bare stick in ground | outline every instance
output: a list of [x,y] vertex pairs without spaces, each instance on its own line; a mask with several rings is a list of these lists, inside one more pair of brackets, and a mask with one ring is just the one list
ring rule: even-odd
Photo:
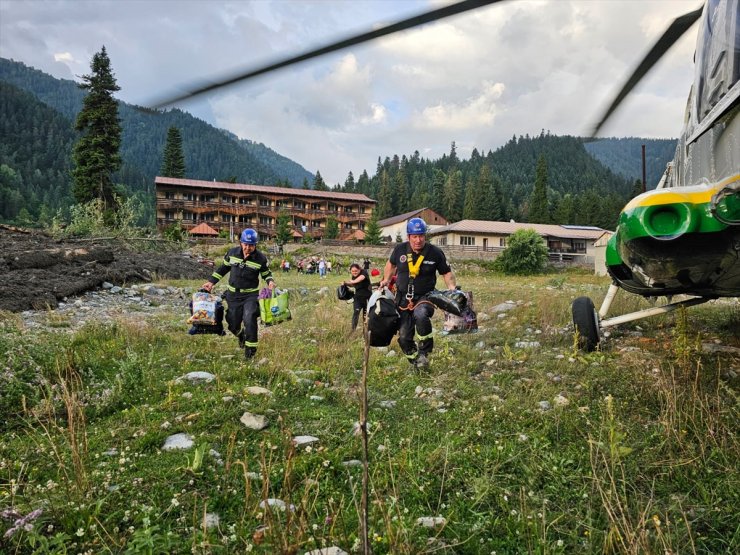
[[366,316],[363,320],[364,351],[363,356],[362,379],[360,411],[360,427],[362,438],[363,474],[362,481],[361,514],[361,535],[363,543],[363,554],[370,555],[368,514],[369,482],[369,459],[367,423],[368,409],[367,378],[369,362],[370,340],[370,334],[367,324]]

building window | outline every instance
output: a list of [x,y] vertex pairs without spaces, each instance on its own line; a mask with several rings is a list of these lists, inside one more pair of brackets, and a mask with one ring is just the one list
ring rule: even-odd
[[506,247],[506,238],[502,237],[503,238],[499,238],[499,246],[502,247]]
[[447,237],[445,236],[439,238],[438,243],[439,246],[446,246],[447,244]]
[[245,197],[241,197],[239,200],[239,204],[247,205],[252,204],[253,204],[253,200],[251,198]]
[[348,206],[347,206],[345,207],[344,208],[344,212],[347,213],[352,213],[352,207]]
[[184,193],[183,196],[184,200],[189,201],[195,201],[196,199],[196,195],[192,193]]
[[268,199],[260,199],[260,206],[263,207],[270,207],[271,205],[271,201]]
[[260,216],[259,221],[260,224],[265,225],[272,225],[273,221],[274,220],[270,217],[266,216]]
[[243,223],[250,224],[252,223],[252,217],[250,216],[240,215],[239,218],[239,223]]
[[213,195],[200,195],[200,201],[203,202],[212,202],[214,198]]
[[215,217],[213,213],[206,213],[204,214],[203,215],[203,220],[206,221],[214,221]]
[[366,211],[364,206],[360,206],[359,209],[359,213],[361,214],[365,214],[365,210]]
[[314,210],[321,210],[321,204],[319,203],[312,203],[311,205],[311,209]]
[[194,220],[194,214],[189,212],[183,212],[183,220],[191,221]]
[[359,229],[364,231],[365,229],[365,224],[364,222],[360,222],[359,225]]
[[350,223],[345,223],[344,226],[345,229],[352,229],[352,224]]
[[469,236],[461,236],[460,239],[460,245],[463,246],[474,246],[475,244],[475,237]]
[[286,208],[290,206],[290,202],[287,200],[278,200],[275,202],[275,206],[279,208]]
[[579,240],[574,240],[573,245],[575,252],[580,253],[585,253],[586,251],[586,245],[585,241]]
[[293,205],[295,210],[296,209],[301,210],[305,209],[305,203],[301,201],[295,201]]
[[174,217],[174,212],[172,211],[164,211],[165,219],[173,219]]
[[176,198],[176,194],[175,192],[171,192],[167,191],[169,192],[165,192],[165,199],[172,200]]

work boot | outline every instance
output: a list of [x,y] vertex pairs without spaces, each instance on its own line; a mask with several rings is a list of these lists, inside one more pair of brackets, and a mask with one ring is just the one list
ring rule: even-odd
[[252,347],[245,347],[244,354],[246,360],[251,360],[256,354],[256,348]]
[[415,362],[416,368],[420,370],[426,370],[429,366],[430,363],[428,359],[424,353],[420,353],[416,359]]

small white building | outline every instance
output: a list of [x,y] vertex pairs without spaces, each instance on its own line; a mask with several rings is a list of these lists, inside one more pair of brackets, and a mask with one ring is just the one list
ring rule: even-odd
[[428,233],[429,241],[438,246],[469,251],[479,251],[502,252],[506,247],[509,236],[520,229],[533,229],[546,240],[551,260],[593,265],[596,254],[595,243],[607,232],[599,227],[587,226],[542,224],[477,220],[462,220],[456,223],[436,228]]
[[442,216],[433,210],[428,208],[422,208],[378,221],[378,225],[381,230],[381,236],[385,242],[395,242],[399,236],[402,242],[407,240],[406,227],[407,223],[411,218],[420,217],[425,221],[430,231],[437,228],[448,225],[448,221]]

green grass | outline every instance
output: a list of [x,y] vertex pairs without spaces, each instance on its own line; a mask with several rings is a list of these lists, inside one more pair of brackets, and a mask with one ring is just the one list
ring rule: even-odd
[[[575,351],[568,304],[577,296],[590,295],[599,304],[609,282],[580,272],[552,273],[531,278],[508,278],[470,265],[459,268],[458,283],[474,291],[481,332],[469,335],[437,336],[430,372],[413,373],[403,357],[372,349],[368,384],[370,435],[370,540],[374,553],[736,553],[740,548],[736,378],[724,377],[738,362],[731,353],[703,354],[698,347],[703,340],[739,347],[737,302],[712,304],[616,328],[602,350],[588,354]],[[256,365],[243,362],[233,337],[187,336],[184,307],[164,318],[130,313],[112,325],[91,324],[72,335],[52,314],[47,327],[25,329],[20,316],[0,313],[0,347],[3,377],[0,387],[0,510],[10,508],[22,515],[42,509],[29,528],[0,539],[0,551],[10,553],[299,553],[334,544],[348,551],[358,546],[362,468],[342,464],[362,457],[361,439],[352,433],[357,422],[363,350],[360,335],[350,335],[351,306],[333,298],[333,289],[344,276],[276,276],[281,287],[307,287],[308,295],[291,297],[292,321],[262,330]],[[178,432],[190,433],[196,445],[188,451],[161,452],[165,437]],[[268,416],[271,426],[259,432],[246,429],[238,420],[245,411]],[[218,379],[207,384],[178,383],[175,378],[195,370],[213,373]],[[614,304],[614,312],[646,307],[647,302],[621,293]],[[259,507],[266,498],[278,498],[296,507],[287,512]],[[444,516],[446,524],[433,530],[415,524],[422,516]],[[507,299],[520,303],[502,319],[489,309]],[[313,435],[321,440],[307,448],[293,448],[294,435]],[[266,387],[273,395],[249,395],[245,388],[254,385]],[[205,528],[204,513],[218,513],[219,526]],[[517,348],[518,341],[539,341],[539,348]],[[14,524],[1,520],[0,536]],[[328,297],[316,294],[323,285],[331,288]],[[548,401],[553,408],[542,411],[539,402]]]

